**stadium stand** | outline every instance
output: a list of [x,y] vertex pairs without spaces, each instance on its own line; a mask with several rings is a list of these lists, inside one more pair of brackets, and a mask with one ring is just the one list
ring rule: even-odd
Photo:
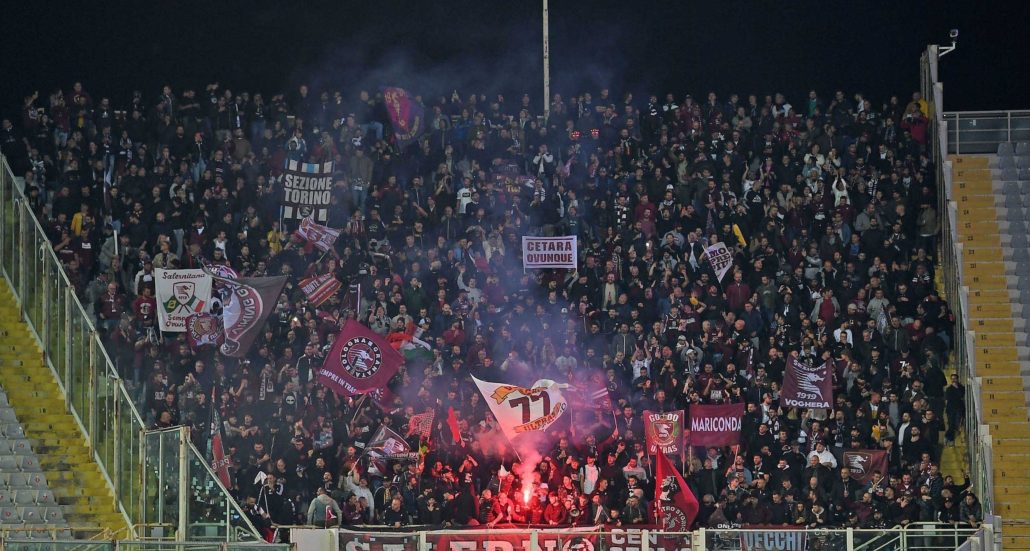
[[[339,503],[344,524],[467,524],[516,521],[644,523],[655,490],[650,457],[642,451],[643,413],[738,402],[747,408],[737,446],[699,448],[681,469],[702,506],[696,525],[887,526],[922,522],[976,527],[985,517],[952,443],[963,441],[964,386],[950,375],[955,322],[937,281],[938,188],[927,144],[927,103],[918,95],[879,102],[839,91],[827,102],[814,93],[794,107],[781,95],[636,100],[608,92],[555,99],[543,125],[528,103],[509,105],[476,96],[426,101],[427,131],[421,142],[404,147],[382,95],[309,94],[306,87],[270,101],[209,87],[201,97],[188,90],[133,104],[123,114],[78,86],[50,97],[52,120],[29,108],[19,130],[4,122],[5,136],[28,146],[9,155],[80,299],[93,316],[119,374],[137,392],[139,408],[152,427],[189,426],[196,445],[213,450],[215,433],[225,441],[230,487],[256,526],[308,524],[319,487]],[[483,489],[513,494],[514,453],[490,442],[499,433],[469,375],[527,385],[540,376],[569,382],[596,375],[615,405],[614,419],[590,419],[600,438],[564,434],[531,473],[550,505],[528,499],[518,516],[482,495]],[[265,331],[242,361],[155,330],[154,267],[198,267],[231,265],[243,277],[287,274],[289,282]],[[397,398],[376,401],[328,393],[316,376],[342,324],[355,318],[403,352],[408,361],[389,388]],[[336,161],[328,226],[343,230],[330,259],[293,234],[297,221],[283,221],[278,198],[286,161],[327,162]],[[801,362],[832,365],[833,415],[781,404],[785,371],[795,355]],[[401,431],[422,411],[434,412],[425,455],[375,466],[359,453],[383,425]],[[577,273],[521,273],[519,237],[575,234],[581,242]],[[300,278],[327,273],[344,284],[325,304],[315,305],[298,286]],[[721,283],[702,252],[717,241],[729,246],[732,267]],[[883,453],[882,478],[857,470],[863,461],[845,462],[848,453]],[[351,284],[360,284],[356,302],[345,305]],[[52,426],[42,420],[26,424],[29,433]],[[408,436],[410,450],[426,442]]]

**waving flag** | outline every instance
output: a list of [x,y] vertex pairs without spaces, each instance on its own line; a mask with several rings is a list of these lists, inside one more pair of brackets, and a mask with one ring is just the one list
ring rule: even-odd
[[549,380],[539,380],[530,388],[484,381],[472,377],[506,436],[512,441],[520,434],[535,431],[545,431],[559,419],[568,409],[568,404],[558,384]]
[[721,282],[723,278],[733,265],[733,255],[723,242],[718,242],[706,248],[705,252],[712,267],[716,274],[718,282]]
[[387,475],[389,472],[386,466],[386,460],[408,460],[417,459],[417,453],[412,453],[410,446],[402,437],[385,425],[381,425],[379,429],[367,445],[364,452],[369,458],[371,466],[382,475]]
[[850,471],[851,477],[863,484],[870,482],[875,471],[886,477],[888,474],[888,462],[887,451],[881,450],[857,449],[859,450],[848,450],[843,452],[843,466],[849,467]]
[[187,329],[186,334],[188,344],[194,350],[206,345],[210,345],[221,346],[224,342],[225,333],[222,324],[221,317],[208,313],[203,314],[193,314],[187,317],[186,324]]
[[323,275],[309,278],[300,281],[299,285],[312,306],[317,307],[333,296],[342,287],[342,283],[335,278],[331,272]]
[[425,131],[424,108],[406,90],[396,87],[388,87],[383,89],[383,98],[394,132],[399,147],[403,148],[419,137]]
[[431,410],[424,413],[413,415],[409,421],[407,436],[417,434],[422,439],[429,438],[436,412]]
[[791,357],[788,362],[780,397],[781,404],[789,407],[812,408],[830,408],[832,404],[833,393],[832,388],[832,365],[829,361],[817,366],[799,360],[795,357]]
[[656,477],[654,509],[663,529],[668,532],[684,532],[689,531],[699,510],[699,503],[681,475],[659,446],[656,453],[655,470]]
[[212,388],[210,406],[210,430],[208,446],[208,455],[211,467],[223,485],[227,490],[232,488],[229,470],[230,459],[225,454],[222,440],[223,424],[220,412],[216,405],[215,394],[214,388]]
[[319,373],[319,382],[338,394],[350,396],[371,392],[384,387],[397,372],[404,361],[404,357],[390,346],[386,340],[355,320],[349,320],[345,324],[332,346]]
[[261,331],[274,308],[280,293],[287,282],[287,276],[230,279],[216,278],[224,283],[228,292],[228,299],[223,301],[222,312],[225,340],[221,347],[221,351],[224,355],[232,357],[242,357],[246,355]]
[[305,240],[307,244],[313,246],[323,252],[333,251],[335,242],[342,231],[316,223],[312,216],[309,215],[301,220],[298,228],[295,233],[299,237]]

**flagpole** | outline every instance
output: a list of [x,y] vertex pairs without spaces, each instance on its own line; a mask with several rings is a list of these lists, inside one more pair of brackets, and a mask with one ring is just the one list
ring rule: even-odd
[[363,402],[367,399],[368,393],[360,395],[362,396],[355,405],[355,412],[349,424],[352,424],[361,410],[360,407]]

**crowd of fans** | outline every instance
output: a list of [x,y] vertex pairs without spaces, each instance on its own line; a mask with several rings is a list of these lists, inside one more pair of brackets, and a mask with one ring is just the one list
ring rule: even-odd
[[[19,117],[3,119],[0,141],[83,304],[95,315],[117,368],[140,396],[141,411],[154,426],[191,425],[196,443],[208,442],[212,404],[222,415],[235,495],[258,526],[335,523],[389,525],[654,524],[652,462],[643,448],[642,411],[688,410],[695,403],[744,402],[747,408],[739,447],[692,449],[682,470],[701,506],[697,526],[752,524],[885,527],[919,521],[975,526],[983,517],[969,486],[939,472],[940,453],[962,427],[964,388],[945,373],[953,332],[951,313],[934,282],[937,190],[927,147],[927,103],[917,95],[882,102],[837,90],[828,100],[813,91],[794,106],[783,96],[618,97],[609,90],[551,99],[548,118],[527,94],[518,100],[477,95],[424,98],[426,133],[408,147],[398,147],[380,93],[300,89],[270,97],[209,85],[202,91],[170,87],[119,106],[76,83],[69,89],[27,96]],[[212,346],[193,351],[182,334],[157,331],[153,269],[199,267],[202,261],[232,266],[241,276],[290,275],[265,331],[243,361],[221,356]],[[527,385],[541,376],[564,382],[596,377],[608,383],[614,414],[597,414],[590,431],[561,430],[530,474],[503,439],[469,376]],[[336,396],[318,384],[315,373],[341,324],[355,317],[383,336],[421,335],[391,387],[394,404]],[[281,219],[279,177],[287,159],[336,163],[329,226],[344,229],[334,255],[322,255],[291,234],[298,221]],[[786,360],[791,355],[836,364],[833,410],[797,410],[778,403]],[[409,438],[423,459],[370,464],[361,451],[382,423],[404,435],[412,414],[437,411],[430,439]],[[577,270],[521,270],[520,236],[578,235],[580,256]],[[841,459],[844,449],[887,449],[888,469],[859,484]],[[316,309],[307,303],[297,281],[328,271],[344,283],[342,291]],[[703,254],[705,244],[722,241],[735,253],[731,273],[718,282]],[[360,283],[361,302],[353,309],[341,302],[350,283]],[[456,409],[462,444],[452,444],[447,407]],[[526,500],[519,477],[533,477],[535,494]]]

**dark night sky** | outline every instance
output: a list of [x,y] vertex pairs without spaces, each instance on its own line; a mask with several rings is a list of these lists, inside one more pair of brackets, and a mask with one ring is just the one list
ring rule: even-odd
[[[528,91],[537,102],[541,96],[540,5],[537,1],[361,2],[197,2],[152,1],[80,3],[62,10],[59,2],[9,2],[5,6],[0,93],[4,115],[19,107],[21,97],[37,88],[43,97],[57,85],[66,89],[78,78],[95,97],[106,95],[121,104],[136,88],[152,99],[167,81],[179,92],[185,84],[198,87],[215,80],[235,90],[283,91],[302,82],[353,89],[398,83],[426,95],[451,90],[517,93]],[[767,94],[782,91],[798,105],[807,89],[815,88],[826,98],[839,86],[850,93],[862,90],[878,104],[890,92],[907,96],[918,87],[918,56],[929,40],[945,44],[949,28],[960,28],[959,49],[941,63],[948,110],[1029,108],[1025,88],[1028,42],[1024,30],[1030,17],[1029,2],[956,2],[656,1],[650,0],[577,2],[551,0],[552,88],[566,94],[611,86],[613,92],[667,92],[701,94],[714,89],[723,99],[730,92]]]

